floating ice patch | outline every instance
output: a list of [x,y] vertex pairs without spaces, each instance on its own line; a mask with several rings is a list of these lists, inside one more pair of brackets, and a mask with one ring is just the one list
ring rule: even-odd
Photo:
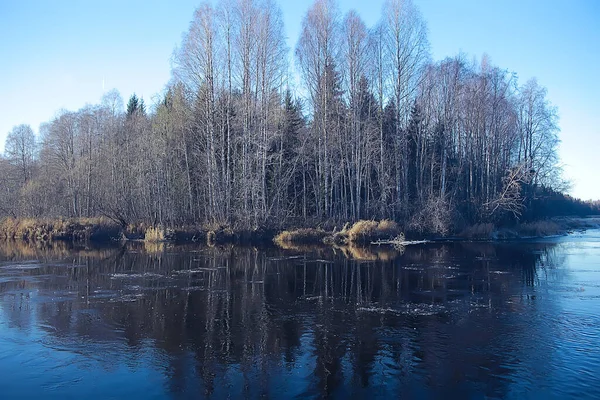
[[278,257],[275,257],[269,258],[266,260],[271,261],[283,261],[290,260],[301,259],[305,257],[301,255],[299,255],[297,256]]
[[400,267],[405,270],[420,271],[424,271],[425,269],[425,267],[409,266],[402,266],[404,267]]
[[388,308],[374,307],[358,307],[356,311],[363,312],[386,314],[404,315],[417,316],[429,316],[436,315],[442,313],[446,311],[445,307],[440,305],[414,304],[407,304],[406,306],[398,308],[394,308],[386,307]]
[[204,269],[190,269],[188,270],[180,270],[174,271],[171,273],[178,275],[183,275],[203,273],[207,271]]
[[433,265],[428,268],[432,269],[436,269],[451,270],[458,270],[459,268],[454,266],[442,265]]
[[164,278],[164,276],[159,274],[153,273],[134,274],[120,273],[116,273],[114,274],[110,274],[111,279],[128,279],[149,278]]
[[37,269],[42,267],[42,264],[37,264],[37,261],[36,264],[32,263],[26,263],[9,265],[0,267],[1,268],[7,270],[30,270]]
[[498,260],[494,257],[487,257],[479,256],[474,258],[477,260],[482,261],[493,261]]
[[139,293],[137,294],[131,294],[123,295],[119,297],[110,299],[109,301],[112,302],[134,302],[138,300],[143,297],[143,294]]
[[201,291],[208,290],[204,287],[200,286],[189,286],[191,287],[186,287],[180,289],[183,291]]
[[322,299],[321,298],[321,296],[308,296],[303,298],[305,299],[304,300],[310,301],[314,301]]

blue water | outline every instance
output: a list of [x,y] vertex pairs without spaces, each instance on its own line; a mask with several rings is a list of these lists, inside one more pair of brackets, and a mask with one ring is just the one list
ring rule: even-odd
[[414,245],[401,250],[385,248],[293,248],[285,250],[265,248],[134,245],[98,249],[80,248],[59,244],[0,244],[0,392],[2,399],[43,398],[131,399],[244,398],[330,398],[585,399],[600,399],[600,230],[549,239],[509,243],[445,243]]

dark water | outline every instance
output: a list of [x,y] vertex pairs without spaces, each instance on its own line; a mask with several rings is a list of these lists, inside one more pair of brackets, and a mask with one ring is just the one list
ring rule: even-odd
[[57,244],[52,247],[0,244],[0,398],[140,398],[149,399],[172,398],[449,398],[472,399],[495,398],[600,399],[600,230],[566,237],[526,243],[452,243],[409,246],[402,253],[389,249],[271,249],[143,246],[90,250]]

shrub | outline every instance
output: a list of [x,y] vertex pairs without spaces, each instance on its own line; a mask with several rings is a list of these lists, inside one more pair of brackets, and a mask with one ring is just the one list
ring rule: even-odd
[[347,232],[348,241],[352,243],[368,243],[379,240],[390,240],[392,239],[401,233],[398,225],[396,222],[389,220],[383,220],[379,222],[372,220],[360,220],[353,225]]
[[165,231],[162,227],[158,226],[156,227],[151,227],[147,228],[145,234],[144,241],[151,242],[160,242],[164,241],[166,236]]
[[25,219],[17,219],[7,218],[0,223],[0,237],[6,239],[29,240],[40,240],[44,241],[49,240],[94,240],[105,241],[121,237],[121,229],[119,225],[107,219],[103,218],[57,219],[53,220],[23,218]]
[[448,201],[447,201],[442,197],[430,197],[421,209],[413,215],[408,224],[408,228],[412,231],[422,234],[431,234],[445,236],[450,232],[452,225],[452,218],[453,210]]
[[276,244],[312,244],[323,243],[323,241],[328,235],[323,229],[306,228],[296,230],[284,231],[280,233],[273,239]]

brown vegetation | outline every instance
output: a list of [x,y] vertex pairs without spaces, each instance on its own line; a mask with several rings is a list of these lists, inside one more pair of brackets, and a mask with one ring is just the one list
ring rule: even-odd
[[378,222],[373,220],[362,220],[355,223],[348,231],[348,242],[351,243],[365,244],[380,240],[392,240],[401,233],[399,226],[396,222],[386,219]]
[[0,238],[7,240],[102,240],[111,240],[120,239],[121,235],[121,227],[112,221],[105,218],[53,219],[45,219],[39,220],[26,218],[26,219],[5,218],[0,223]]
[[157,227],[150,227],[146,230],[144,238],[145,243],[146,242],[162,242],[166,240],[166,232],[164,228],[159,226]]
[[209,225],[205,227],[192,226],[166,227],[159,225],[154,226],[143,223],[128,224],[125,228],[120,224],[106,218],[91,218],[51,219],[5,218],[0,221],[0,239],[9,240],[40,241],[62,240],[103,242],[122,239],[133,240],[142,240],[149,243],[172,242],[205,242],[209,244],[244,243],[266,243],[272,240],[274,232],[263,229],[247,229],[235,230],[229,227],[220,225]]
[[321,229],[305,228],[284,231],[277,235],[274,240],[276,244],[280,245],[299,244],[321,244],[323,243],[332,245],[357,244],[369,244],[376,241],[383,240],[392,240],[401,234],[400,228],[396,222],[389,220],[376,221],[372,220],[360,220],[349,227],[347,223],[342,230],[337,232],[327,232]]
[[323,243],[323,241],[329,234],[325,231],[321,229],[307,228],[301,228],[303,229],[291,230],[287,230],[280,233],[273,239],[276,244],[316,244]]

